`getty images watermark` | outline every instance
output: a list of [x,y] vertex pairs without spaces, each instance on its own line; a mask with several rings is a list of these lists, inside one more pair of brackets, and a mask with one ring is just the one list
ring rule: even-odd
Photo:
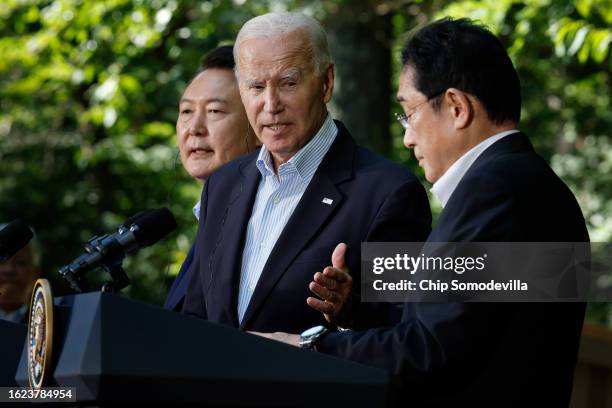
[[477,301],[481,302],[522,301],[550,302],[559,301],[612,301],[612,253],[610,243],[570,243],[566,242],[546,243],[523,242],[469,243],[361,243],[361,280],[362,300],[373,302],[438,302]]

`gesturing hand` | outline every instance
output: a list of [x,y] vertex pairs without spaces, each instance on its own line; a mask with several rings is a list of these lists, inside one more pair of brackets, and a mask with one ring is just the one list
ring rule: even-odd
[[313,281],[309,285],[309,289],[320,298],[310,297],[307,298],[307,304],[316,310],[324,314],[326,320],[334,325],[344,327],[350,327],[349,317],[352,306],[352,293],[353,281],[345,262],[345,257],[347,246],[344,242],[337,245],[332,254],[331,260],[332,266],[328,266],[321,272],[315,272]]

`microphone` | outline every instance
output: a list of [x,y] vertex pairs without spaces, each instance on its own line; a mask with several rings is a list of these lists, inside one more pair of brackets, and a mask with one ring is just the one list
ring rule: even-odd
[[20,250],[27,245],[34,235],[28,226],[24,222],[19,219],[17,219],[0,229],[0,262],[8,260]]
[[112,286],[109,291],[121,289],[129,284],[129,279],[121,267],[122,262],[126,254],[137,251],[142,248],[152,245],[174,230],[177,226],[175,218],[167,208],[163,207],[159,209],[147,209],[131,217],[119,227],[117,232],[111,235],[95,236],[88,241],[85,246],[85,253],[74,260],[69,264],[62,267],[59,271],[60,275],[67,279],[73,289],[79,292],[83,290],[83,278],[85,273],[98,267],[102,267],[109,271],[113,279]]

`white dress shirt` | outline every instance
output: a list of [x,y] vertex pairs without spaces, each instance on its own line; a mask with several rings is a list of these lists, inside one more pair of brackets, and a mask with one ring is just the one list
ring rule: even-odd
[[261,149],[256,164],[262,176],[258,188],[250,219],[248,223],[242,261],[238,301],[238,317],[241,322],[261,274],[270,254],[290,217],[293,213],[319,165],[335,139],[338,130],[329,113],[325,122],[313,138],[290,159],[278,167],[278,174],[274,173],[271,155],[264,145]]
[[496,142],[505,137],[511,134],[519,132],[517,129],[511,129],[494,135],[484,140],[463,155],[449,167],[445,173],[435,182],[430,191],[431,191],[444,208],[459,183],[467,171],[481,154],[488,148]]

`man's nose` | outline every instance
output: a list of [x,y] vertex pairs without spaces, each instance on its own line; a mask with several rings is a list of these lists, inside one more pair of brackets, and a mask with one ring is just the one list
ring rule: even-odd
[[409,129],[405,129],[404,134],[403,142],[405,147],[410,149],[414,148],[415,144],[414,136],[412,131],[408,128]]
[[198,110],[194,112],[194,113],[189,124],[189,131],[190,135],[204,137],[207,133],[206,118],[205,111]]
[[267,113],[276,114],[282,111],[283,109],[282,103],[279,94],[278,89],[274,87],[267,87],[265,91],[264,98],[264,111]]

